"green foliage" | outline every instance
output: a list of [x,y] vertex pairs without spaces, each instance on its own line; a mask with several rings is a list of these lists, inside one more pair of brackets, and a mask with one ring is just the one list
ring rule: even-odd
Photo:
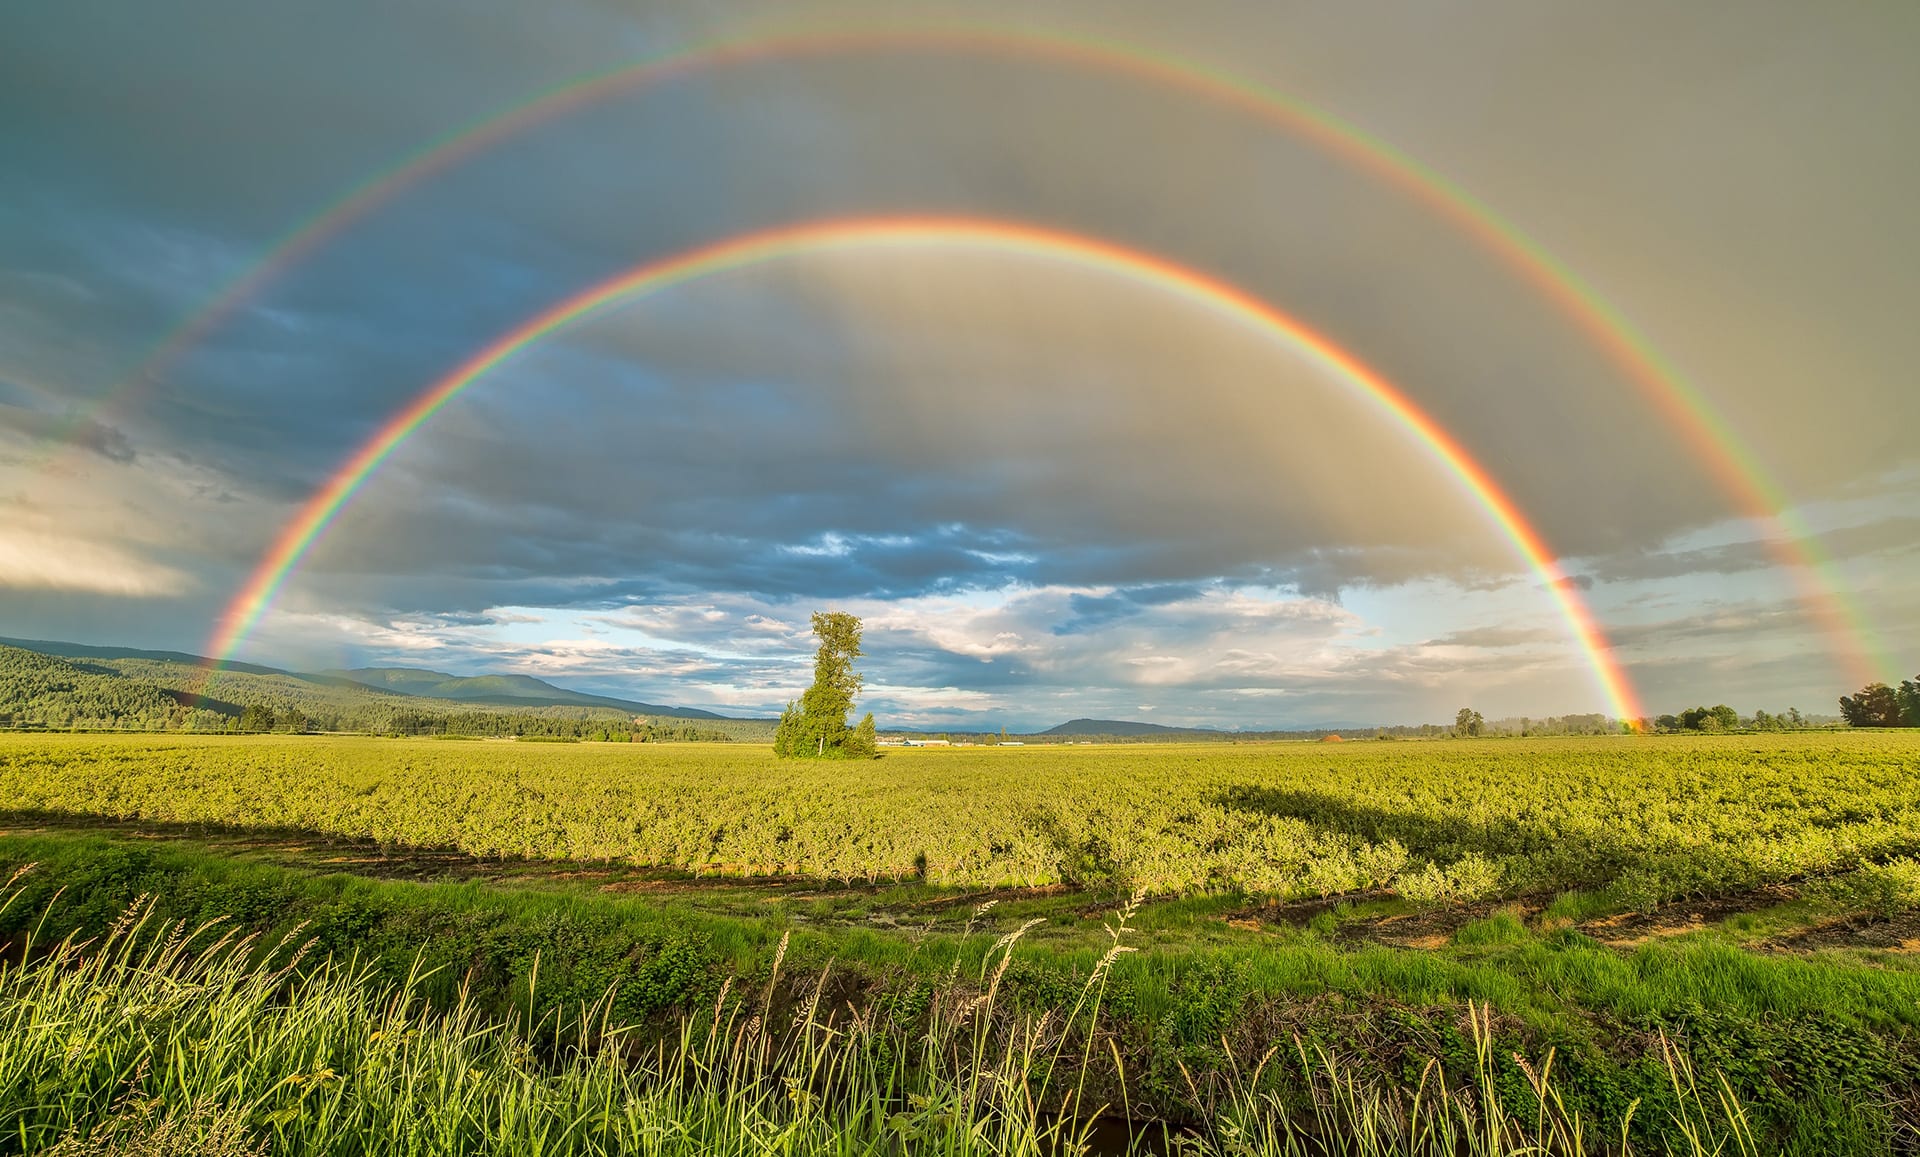
[[267,1144],[255,1134],[245,1112],[224,1108],[211,1098],[182,1105],[168,1105],[165,1098],[130,1098],[97,1120],[84,1133],[76,1126],[43,1153],[41,1157],[267,1157]]
[[776,725],[772,743],[773,751],[776,757],[783,758],[797,757],[801,754],[798,748],[803,742],[804,721],[797,703],[788,701]]
[[756,735],[744,735],[726,725],[736,721],[693,721],[671,717],[657,717],[640,720],[629,733],[621,729],[610,730],[604,736],[588,735],[584,738],[618,742],[624,739],[631,742],[732,742],[740,738],[760,738]]
[[[108,930],[124,908],[145,901],[159,918],[196,927],[214,920],[275,937],[295,931],[319,953],[354,959],[372,977],[395,984],[422,975],[420,994],[441,1008],[461,998],[491,1017],[527,1012],[525,977],[536,958],[542,960],[538,1015],[607,998],[612,1014],[633,1021],[710,1000],[722,982],[717,957],[706,933],[673,914],[502,896],[488,903],[450,888],[433,897],[403,888],[134,847],[87,840],[59,847],[20,884],[23,902],[0,918],[0,930],[16,942],[27,936],[96,936]],[[21,866],[16,858],[0,856],[10,870]]]
[[1871,683],[1852,696],[1842,696],[1839,701],[1843,719],[1848,725],[1858,727],[1905,727],[1920,726],[1920,687],[1920,681],[1906,679],[1897,690],[1881,682]]
[[1455,944],[1476,947],[1519,944],[1528,939],[1530,934],[1522,920],[1513,912],[1501,911],[1484,920],[1474,921],[1462,926],[1455,935]]
[[1700,706],[1682,712],[1678,717],[1678,724],[1681,729],[1692,731],[1719,732],[1731,731],[1739,728],[1740,722],[1737,710],[1722,703],[1711,708]]
[[851,732],[845,741],[844,750],[847,758],[871,758],[878,755],[876,727],[874,716],[869,711]]
[[109,670],[8,646],[0,646],[0,726],[119,728],[148,730],[182,725],[191,714],[175,696],[150,683],[126,679]]
[[[1660,952],[1630,963],[1593,948],[1544,946],[1496,917],[1476,943],[1474,972],[1426,971],[1424,983],[1470,995],[1417,1007],[1369,1000],[1352,978],[1308,1001],[1273,995],[1255,967],[1277,954],[1184,957],[1156,1009],[1144,1006],[1124,918],[1106,954],[1069,970],[1020,944],[1023,929],[937,940],[877,989],[851,989],[832,964],[796,960],[784,935],[731,983],[708,982],[637,1021],[620,990],[661,956],[643,948],[622,968],[586,910],[560,921],[553,903],[473,905],[411,886],[338,891],[328,903],[309,902],[340,882],[245,866],[203,865],[204,886],[143,848],[108,874],[116,900],[97,903],[84,935],[56,946],[63,909],[41,910],[52,880],[0,914],[9,932],[40,930],[28,963],[0,966],[0,1104],[13,1146],[65,1154],[438,1153],[504,1154],[937,1152],[1057,1153],[1097,1105],[1129,1104],[1193,1128],[1181,1150],[1196,1157],[1300,1154],[1333,1137],[1352,1155],[1578,1155],[1632,1152],[1864,1154],[1887,1152],[1896,1134],[1884,1098],[1920,1074],[1893,1038],[1830,1011],[1803,1011],[1790,1000],[1766,1017],[1701,1007],[1701,985],[1730,972],[1725,962]],[[1472,995],[1504,954],[1556,990],[1590,988],[1597,972],[1643,969],[1646,988],[1683,980],[1694,1001],[1621,1025],[1637,1045],[1620,1059],[1576,1038],[1543,1043]],[[460,934],[463,914],[509,971],[456,982],[430,959],[395,971],[410,946]],[[297,935],[242,939],[278,901],[331,934],[304,949]],[[1276,955],[1314,954],[1327,978],[1362,972],[1320,947]],[[124,918],[120,900],[139,881],[158,889]],[[1791,960],[1768,966],[1782,973],[1843,971]],[[583,974],[577,952],[612,967]],[[1903,1001],[1891,976],[1882,999]]]
[[255,733],[275,730],[299,733],[307,730],[308,721],[304,713],[297,708],[287,707],[278,712],[263,703],[249,703],[232,725],[231,730]]
[[[1266,938],[1238,949],[1196,942],[1153,945],[1107,962],[1092,1081],[1108,1076],[1109,1039],[1123,1057],[1133,1101],[1192,1123],[1215,1111],[1272,1044],[1283,1044],[1259,1090],[1295,1112],[1307,1102],[1301,1061],[1340,1056],[1344,1074],[1389,1100],[1419,1085],[1498,1090],[1501,1105],[1531,1123],[1530,1081],[1507,1057],[1558,1048],[1558,1092],[1596,1134],[1616,1136],[1627,1104],[1642,1100],[1633,1125],[1635,1152],[1671,1152],[1675,1096],[1659,1034],[1669,1037],[1681,1063],[1730,1076],[1765,1152],[1886,1153],[1890,1123],[1881,1104],[1919,1076],[1920,974],[1818,957],[1758,956],[1712,942],[1661,943],[1627,955],[1576,935],[1534,936],[1507,912],[1461,930],[1459,950],[1341,949],[1316,941]],[[96,943],[139,896],[149,896],[156,939],[178,920],[189,930],[218,918],[213,934],[260,933],[263,951],[292,930],[314,942],[301,973],[312,976],[327,958],[356,961],[363,989],[386,992],[411,983],[419,1014],[458,1012],[519,1026],[570,1020],[587,1006],[618,1031],[630,1059],[674,1043],[683,1024],[700,1040],[724,991],[727,1010],[798,1017],[825,978],[822,1017],[849,1010],[918,1042],[941,1010],[972,1009],[995,968],[987,940],[1019,931],[1022,917],[951,909],[909,937],[884,938],[862,928],[784,932],[785,920],[683,911],[589,887],[572,896],[531,888],[359,880],[175,850],[180,845],[144,838],[0,835],[0,869],[36,860],[20,902],[0,913],[0,940],[47,944],[70,932]],[[1099,950],[1022,941],[1009,962],[989,1026],[996,1035],[1040,1015],[1088,1023],[1079,1002],[1109,940],[1096,929]],[[919,1053],[893,1041],[873,1058],[920,1078]],[[570,1051],[532,1045],[520,1063],[550,1074]],[[1463,1023],[1463,1004],[1495,1000],[1490,1029]],[[123,1072],[138,1063],[123,1037],[84,1037],[113,1049]],[[6,1033],[0,1028],[0,1111],[10,1086]],[[179,989],[169,1018],[206,989]],[[172,1019],[153,1024],[164,1050]]]
[[1811,893],[1846,908],[1866,912],[1890,920],[1904,911],[1920,906],[1920,860],[1902,856],[1883,864],[1867,864],[1855,872],[1814,882],[1806,889]]
[[1444,868],[1431,862],[1416,872],[1402,872],[1394,879],[1394,888],[1403,897],[1416,904],[1429,907],[1473,902],[1486,899],[1498,894],[1501,884],[1501,868],[1475,851]]
[[775,755],[785,758],[869,758],[877,753],[871,715],[863,721],[864,737],[848,727],[847,718],[864,681],[852,663],[861,654],[861,622],[856,616],[842,612],[815,612],[812,617],[813,630],[819,641],[815,663],[815,679],[797,704],[789,703],[776,727],[773,743]]
[[1905,732],[1469,740],[1418,744],[900,749],[882,763],[777,762],[765,745],[440,743],[343,737],[0,736],[0,797],[17,809],[187,822],[277,827],[492,856],[604,859],[705,872],[791,875],[846,881],[916,880],[953,887],[1041,886],[1068,882],[1169,895],[1226,892],[1294,899],[1392,889],[1434,905],[1499,895],[1608,890],[1628,908],[1841,872],[1920,855],[1920,734]]
[[1464,738],[1481,736],[1486,723],[1480,713],[1470,708],[1462,707],[1456,715],[1453,732],[1456,736]]

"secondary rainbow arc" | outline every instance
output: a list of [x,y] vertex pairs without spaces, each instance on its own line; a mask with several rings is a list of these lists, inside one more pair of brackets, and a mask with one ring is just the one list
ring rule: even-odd
[[1078,234],[1001,220],[947,217],[837,219],[804,223],[736,236],[644,264],[564,299],[493,340],[423,391],[360,447],[290,520],[223,613],[209,647],[209,680],[260,620],[299,563],[384,461],[431,417],[475,381],[530,344],[617,302],[721,272],[783,257],[852,246],[962,244],[1058,258],[1151,284],[1275,335],[1361,393],[1434,455],[1514,546],[1557,605],[1615,716],[1631,722],[1644,717],[1639,700],[1591,611],[1566,578],[1545,541],[1489,472],[1454,438],[1406,394],[1342,347],[1270,304],[1229,283],[1164,258]]
[[1790,498],[1710,401],[1615,305],[1538,242],[1447,177],[1384,141],[1304,101],[1222,70],[1115,40],[1040,31],[968,26],[762,31],[571,79],[467,124],[366,180],[282,237],[264,256],[164,339],[121,386],[71,420],[72,430],[162,371],[285,271],[406,190],[503,140],[608,97],[706,69],[807,55],[922,50],[1013,54],[1120,74],[1168,86],[1238,109],[1324,149],[1406,193],[1474,237],[1546,296],[1603,350],[1675,425],[1743,515],[1773,530],[1767,543],[1855,678],[1885,678],[1895,670],[1862,613],[1847,598],[1814,533],[1793,514]]

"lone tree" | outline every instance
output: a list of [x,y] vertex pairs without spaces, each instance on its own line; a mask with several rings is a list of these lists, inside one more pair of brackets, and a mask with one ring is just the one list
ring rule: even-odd
[[853,668],[853,660],[860,656],[861,622],[856,616],[842,612],[815,613],[812,617],[812,629],[820,641],[816,656],[814,681],[797,704],[790,702],[782,713],[773,741],[776,756],[794,758],[870,758],[876,754],[875,723],[869,712],[856,727],[849,728],[846,720],[864,680]]
[[1484,719],[1478,711],[1463,707],[1457,713],[1453,731],[1459,737],[1476,737],[1482,734],[1484,727]]

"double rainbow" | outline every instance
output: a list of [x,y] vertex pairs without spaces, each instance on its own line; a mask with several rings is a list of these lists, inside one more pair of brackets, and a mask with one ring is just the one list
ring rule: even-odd
[[[1602,295],[1523,231],[1444,176],[1378,138],[1287,94],[1172,55],[1114,41],[1021,29],[950,25],[946,27],[827,29],[763,32],[686,49],[628,66],[579,77],[469,123],[362,182],[287,233],[255,263],[159,342],[132,374],[93,408],[73,415],[73,429],[164,371],[278,278],[347,229],[408,190],[511,138],[606,99],[709,70],[796,58],[888,52],[957,53],[1025,57],[1053,65],[1114,74],[1168,87],[1277,128],[1392,186],[1476,240],[1549,300],[1616,363],[1687,441],[1743,514],[1772,529],[1770,547],[1856,678],[1884,676],[1890,669],[1859,612],[1843,596],[1814,535],[1790,514],[1791,501],[1712,404]],[[221,639],[230,639],[232,622],[257,618],[258,574],[222,620]],[[278,559],[296,521],[267,558]],[[347,465],[349,471],[365,457],[365,448]]]
[[615,303],[721,272],[838,247],[899,248],[958,244],[1060,260],[1154,286],[1270,334],[1303,353],[1372,402],[1440,461],[1515,547],[1554,598],[1615,715],[1629,722],[1643,717],[1640,705],[1593,615],[1560,570],[1551,551],[1512,500],[1466,449],[1397,387],[1328,338],[1234,285],[1165,259],[1105,241],[1052,229],[997,220],[950,217],[832,219],[746,234],[644,264],[565,299],[496,338],[418,396],[363,445],[305,505],[283,531],[225,613],[208,650],[216,665],[225,661],[266,611],[292,571],[381,464],[431,417],[475,381],[528,346]]

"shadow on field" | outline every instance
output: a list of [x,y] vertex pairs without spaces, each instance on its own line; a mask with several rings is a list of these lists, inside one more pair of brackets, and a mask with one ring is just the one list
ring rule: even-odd
[[1373,844],[1395,839],[1415,857],[1446,864],[1473,852],[1492,859],[1522,858],[1545,870],[1565,887],[1601,885],[1629,871],[1669,869],[1679,849],[1662,848],[1649,842],[1632,845],[1619,835],[1602,830],[1570,831],[1542,820],[1521,820],[1488,812],[1479,815],[1470,803],[1451,816],[1365,804],[1325,792],[1242,785],[1216,792],[1210,802],[1226,809],[1301,821],[1322,832],[1345,834]]
[[[352,837],[297,827],[157,819],[137,819],[33,810],[0,811],[0,832],[93,833],[137,840],[193,840],[225,854],[239,854],[387,879],[455,881],[579,873],[585,863],[569,860],[527,860],[473,855],[458,848],[387,844],[365,837]],[[615,867],[593,863],[592,868],[607,867],[610,876]]]
[[1488,855],[1526,854],[1556,845],[1564,836],[1543,823],[1516,822],[1508,817],[1441,816],[1362,804],[1329,793],[1242,785],[1221,790],[1211,802],[1227,809],[1300,820],[1320,830],[1348,834],[1374,843],[1394,838],[1417,854],[1478,852]]
[[154,839],[215,838],[227,843],[267,849],[275,849],[359,853],[397,862],[409,860],[486,862],[451,847],[442,848],[386,845],[369,838],[348,836],[286,825],[247,825],[208,821],[180,821],[109,816],[52,810],[0,808],[0,829],[20,830],[33,829],[68,832],[98,832]]
[[[129,841],[192,842],[211,852],[322,872],[340,872],[370,878],[419,882],[554,885],[591,888],[607,893],[692,894],[711,892],[756,893],[798,900],[822,897],[875,896],[902,889],[900,884],[869,884],[784,874],[746,874],[715,869],[699,871],[618,861],[476,855],[456,847],[390,844],[367,838],[286,826],[260,826],[110,817],[42,810],[0,809],[0,834],[94,834]],[[920,887],[914,890],[934,893],[930,898],[918,897],[915,907],[937,909],[1020,892],[1044,896],[1065,889],[1027,889],[1014,892],[943,890]]]

